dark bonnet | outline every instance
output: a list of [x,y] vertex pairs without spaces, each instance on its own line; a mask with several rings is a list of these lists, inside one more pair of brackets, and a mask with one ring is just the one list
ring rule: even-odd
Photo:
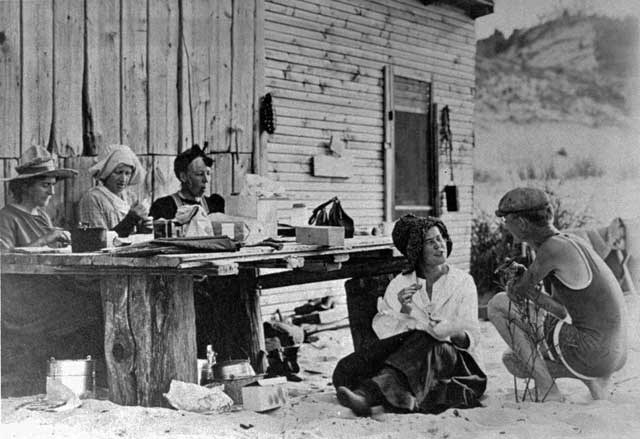
[[407,214],[400,218],[396,223],[392,232],[393,243],[402,254],[406,256],[411,267],[415,267],[416,263],[421,256],[425,236],[428,230],[433,227],[438,227],[442,236],[445,240],[447,249],[447,256],[451,255],[452,243],[446,227],[440,219],[433,217],[418,217],[411,214]]
[[200,148],[198,144],[193,145],[192,147],[184,151],[177,156],[174,162],[174,172],[178,179],[180,178],[180,173],[186,172],[189,164],[194,160],[200,156],[203,160],[206,167],[211,167],[213,163],[213,160],[205,154],[204,150],[208,147],[207,142],[205,142],[204,148]]

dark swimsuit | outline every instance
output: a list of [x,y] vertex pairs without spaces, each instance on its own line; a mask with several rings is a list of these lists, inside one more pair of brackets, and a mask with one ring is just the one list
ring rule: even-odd
[[571,289],[552,272],[547,278],[552,285],[552,297],[565,306],[571,319],[571,324],[550,314],[545,318],[545,336],[548,349],[547,357],[552,360],[561,362],[576,377],[585,380],[606,376],[621,368],[626,360],[626,337],[624,317],[624,298],[618,282],[612,272],[590,247],[579,238],[564,234],[554,237],[567,240],[578,249],[588,266],[591,273],[591,282],[584,289]]

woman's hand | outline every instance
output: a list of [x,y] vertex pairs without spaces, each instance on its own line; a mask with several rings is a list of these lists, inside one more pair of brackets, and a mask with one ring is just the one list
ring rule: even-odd
[[65,246],[71,244],[71,237],[69,232],[65,230],[59,229],[55,229],[40,238],[35,242],[36,246],[46,245],[47,246]]
[[144,233],[149,233],[153,232],[153,218],[149,216],[144,216],[141,220],[139,224],[139,231],[143,232]]
[[398,292],[397,297],[401,305],[401,312],[406,314],[410,314],[412,307],[412,298],[415,293],[422,288],[422,284],[416,283],[404,288]]
[[130,212],[138,218],[142,219],[146,219],[148,215],[149,207],[146,203],[142,202],[136,202],[130,207]]
[[132,205],[130,209],[130,213],[138,220],[137,227],[138,225],[138,233],[151,233],[153,230],[153,217],[148,216],[149,208],[149,204],[145,201],[137,202]]
[[435,338],[442,340],[449,338],[465,337],[465,333],[463,329],[456,323],[449,320],[444,320],[430,319],[429,323],[426,327],[425,331],[427,332]]

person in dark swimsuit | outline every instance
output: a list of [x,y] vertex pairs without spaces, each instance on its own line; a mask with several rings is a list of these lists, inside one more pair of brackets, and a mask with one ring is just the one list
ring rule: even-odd
[[224,212],[225,202],[219,194],[204,195],[210,178],[213,161],[198,145],[194,145],[189,149],[184,151],[177,156],[174,162],[174,173],[181,183],[181,189],[176,193],[156,199],[151,206],[149,215],[155,219],[174,219],[179,207],[185,205],[201,205],[206,214],[217,212]]
[[[516,376],[534,378],[537,390],[544,400],[562,401],[563,397],[553,379],[561,377],[577,378],[585,383],[594,399],[608,398],[611,375],[625,365],[627,347],[623,293],[613,273],[587,242],[576,236],[561,233],[553,225],[553,211],[547,194],[542,190],[531,188],[516,188],[506,193],[500,201],[496,215],[503,218],[506,229],[514,236],[515,240],[529,244],[536,252],[535,259],[528,269],[520,266],[517,274],[507,285],[507,292],[495,295],[488,305],[489,318],[510,348],[502,358],[506,366]],[[523,304],[530,309],[528,322],[523,317]],[[546,293],[540,286],[542,281],[549,286],[550,294]]]

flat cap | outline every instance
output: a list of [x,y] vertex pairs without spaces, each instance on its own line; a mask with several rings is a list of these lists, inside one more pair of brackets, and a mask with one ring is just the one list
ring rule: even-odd
[[534,188],[521,187],[510,190],[503,196],[499,202],[498,208],[495,212],[496,216],[500,217],[505,216],[510,213],[514,213],[544,209],[550,205],[550,199],[546,192],[542,190]]

